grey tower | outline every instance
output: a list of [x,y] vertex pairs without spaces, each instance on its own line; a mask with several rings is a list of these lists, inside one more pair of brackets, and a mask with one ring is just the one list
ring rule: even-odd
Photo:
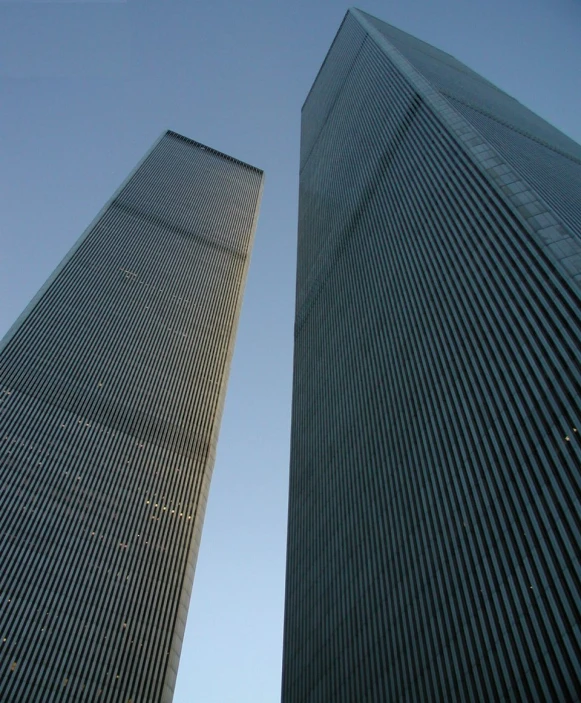
[[0,701],[106,701],[131,703],[171,701],[201,533],[225,391],[262,188],[262,171],[170,131],[164,134],[83,235],[3,340],[0,350]]
[[577,701],[581,694],[581,441],[581,202],[581,147],[451,56],[357,10],[348,12],[303,107],[286,599],[282,696],[284,703],[420,701]]

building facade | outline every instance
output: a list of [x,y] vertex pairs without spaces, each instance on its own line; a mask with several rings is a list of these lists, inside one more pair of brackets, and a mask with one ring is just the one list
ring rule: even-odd
[[282,703],[422,701],[577,701],[581,695],[581,395],[581,147],[519,103],[449,55],[356,9],[346,16],[302,109],[302,130],[289,514]]
[[0,701],[171,701],[176,676],[232,352],[264,178],[260,170],[170,131],[163,135],[97,217],[5,337],[0,348]]

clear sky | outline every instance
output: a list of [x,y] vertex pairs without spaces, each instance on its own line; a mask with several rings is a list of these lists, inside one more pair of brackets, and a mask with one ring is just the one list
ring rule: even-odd
[[[168,127],[266,170],[266,184],[236,348],[174,703],[270,703],[279,699],[280,689],[291,391],[300,108],[348,6],[337,0],[164,0],[116,2],[30,2],[15,0],[0,2],[0,337],[7,329],[86,226],[160,133]],[[581,4],[576,0],[399,0],[369,0],[359,7],[453,54],[571,136],[581,142]]]

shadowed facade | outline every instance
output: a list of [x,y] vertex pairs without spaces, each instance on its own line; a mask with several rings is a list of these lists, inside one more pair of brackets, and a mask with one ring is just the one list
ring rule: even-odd
[[282,703],[421,701],[576,701],[581,695],[580,571],[581,355],[581,147],[519,103],[449,55],[356,9],[346,16],[302,109],[302,128],[290,484]]

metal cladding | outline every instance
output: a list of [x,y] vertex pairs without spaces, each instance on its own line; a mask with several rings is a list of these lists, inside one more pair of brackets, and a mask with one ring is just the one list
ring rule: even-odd
[[205,509],[227,379],[262,188],[263,172],[168,130],[85,233],[7,335],[0,351],[0,697],[1,701],[171,701]]
[[303,107],[287,569],[282,703],[421,701],[573,701],[581,698],[581,410],[580,216],[581,147],[448,55],[355,9],[348,12]]

